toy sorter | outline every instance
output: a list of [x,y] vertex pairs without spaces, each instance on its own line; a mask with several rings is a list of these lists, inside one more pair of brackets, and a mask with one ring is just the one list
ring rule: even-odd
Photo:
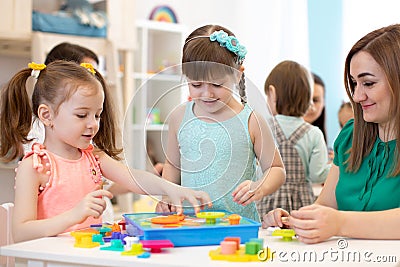
[[180,215],[169,213],[140,213],[124,214],[126,225],[126,230],[129,235],[139,237],[143,240],[169,240],[173,243],[175,247],[184,246],[218,245],[227,237],[231,236],[240,237],[241,243],[245,243],[251,239],[258,237],[258,231],[261,224],[250,219],[225,211],[204,211],[197,214],[191,213],[187,213]]

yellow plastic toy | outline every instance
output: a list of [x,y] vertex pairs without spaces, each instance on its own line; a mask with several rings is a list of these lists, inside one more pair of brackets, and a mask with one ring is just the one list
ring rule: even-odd
[[92,236],[95,234],[99,234],[99,232],[95,230],[91,229],[86,229],[88,230],[83,230],[75,231],[71,232],[71,237],[72,235],[75,239],[75,242],[74,247],[85,248],[91,248],[95,247],[100,246],[100,243],[92,241]]
[[133,243],[130,250],[121,252],[121,255],[128,256],[136,256],[141,254],[147,251],[145,249],[144,251],[142,244],[140,243],[135,243],[134,245]]
[[206,219],[206,224],[216,224],[216,220],[217,218],[221,218],[225,216],[225,213],[223,212],[200,212],[195,215],[199,218],[203,218]]
[[268,248],[262,248],[262,240],[255,239],[248,242],[243,246],[238,246],[237,242],[231,238],[227,238],[221,242],[221,246],[214,250],[209,251],[209,255],[212,260],[228,261],[235,262],[257,262],[264,261],[268,260],[272,258],[272,251]]
[[296,235],[295,231],[292,229],[278,229],[274,231],[273,230],[272,236],[282,236],[282,240],[285,241],[292,241],[292,237]]

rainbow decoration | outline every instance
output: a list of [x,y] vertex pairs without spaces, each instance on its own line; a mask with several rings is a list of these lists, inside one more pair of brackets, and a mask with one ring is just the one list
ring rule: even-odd
[[161,6],[156,6],[151,12],[149,19],[152,20],[166,22],[174,23],[178,23],[178,21],[175,13],[169,6],[163,5],[159,5]]

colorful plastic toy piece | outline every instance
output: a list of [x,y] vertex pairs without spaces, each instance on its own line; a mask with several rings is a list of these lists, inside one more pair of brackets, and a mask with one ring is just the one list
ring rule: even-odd
[[174,244],[169,240],[140,240],[140,242],[143,246],[143,248],[149,248],[152,253],[160,253],[162,250],[162,248],[167,248],[174,247]]
[[241,241],[241,238],[239,237],[226,237],[225,236],[224,241],[232,241],[236,243],[236,250],[239,250]]
[[184,220],[185,216],[183,215],[168,215],[166,216],[160,216],[152,218],[151,219],[151,223],[156,224],[178,224],[179,222]]
[[95,242],[99,243],[100,245],[104,245],[104,243],[103,236],[100,234],[93,234],[92,237],[92,241]]
[[94,242],[92,241],[92,237],[94,234],[98,234],[98,232],[94,230],[90,229],[91,230],[87,229],[89,230],[85,230],[75,231],[71,232],[71,234],[75,239],[74,247],[83,248],[91,248],[96,247],[100,245],[98,242]]
[[225,213],[223,212],[200,212],[195,215],[199,218],[203,218],[206,219],[206,224],[216,224],[216,220],[217,218],[221,218],[225,216]]
[[257,255],[258,251],[262,248],[258,242],[246,242],[245,245],[245,254],[252,255]]
[[121,230],[120,226],[116,223],[114,223],[111,228],[111,231],[114,232],[121,232]]
[[125,244],[125,249],[127,250],[131,250],[133,244],[138,244],[139,242],[139,237],[133,236],[127,236],[124,238]]
[[210,258],[213,260],[220,260],[236,262],[264,261],[272,258],[272,254],[269,248],[263,248],[264,240],[259,238],[253,238],[248,242],[246,242],[244,246],[240,246],[240,237],[227,237],[221,242],[221,246],[215,250],[211,250],[209,253]]
[[126,229],[126,223],[125,219],[123,219],[119,221],[118,224],[122,230],[123,231],[127,230]]
[[112,239],[109,246],[101,247],[100,250],[104,250],[119,251],[124,251],[124,247],[123,243],[121,239]]
[[220,246],[220,253],[224,255],[230,255],[235,254],[235,253],[237,249],[237,243],[234,241],[221,241]]
[[143,249],[143,245],[140,243],[135,243],[134,245],[133,243],[130,249],[130,250],[125,251],[121,252],[121,255],[126,256],[136,256],[141,254],[145,252],[147,252]]
[[228,216],[229,224],[232,225],[236,225],[240,224],[241,216],[237,214],[233,214]]
[[264,243],[264,239],[260,238],[252,238],[247,242],[254,242],[258,243],[261,248],[263,247]]
[[285,241],[292,241],[292,237],[296,235],[294,230],[292,229],[278,229],[273,231],[272,236],[282,236],[282,240]]
[[139,255],[137,255],[137,258],[149,258],[151,255],[151,253],[147,252],[145,252]]
[[99,233],[103,235],[104,236],[111,236],[111,233],[112,231],[110,227],[103,227],[105,226],[101,227],[99,230]]
[[220,247],[215,250],[213,250],[209,251],[209,255],[212,260],[229,261],[237,262],[241,262],[258,261],[258,259],[256,255],[246,255],[242,246],[240,250],[236,250],[234,254],[229,255],[225,255],[221,253],[221,249]]

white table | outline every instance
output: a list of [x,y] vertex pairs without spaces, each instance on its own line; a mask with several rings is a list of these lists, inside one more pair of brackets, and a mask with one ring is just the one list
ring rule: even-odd
[[[152,253],[150,258],[142,259],[132,256],[121,256],[119,252],[99,250],[99,247],[89,249],[83,248],[74,248],[74,238],[66,234],[56,237],[44,238],[1,247],[0,254],[27,260],[27,265],[32,267],[77,266],[146,266],[160,267],[177,266],[194,266],[198,267],[217,266],[238,266],[242,267],[253,266],[280,266],[284,265],[305,266],[367,266],[400,266],[400,240],[361,240],[333,238],[323,243],[312,245],[306,245],[296,240],[288,242],[283,241],[280,237],[272,237],[268,231],[262,230],[259,235],[264,241],[264,245],[276,253],[274,261],[258,262],[239,262],[217,261],[211,260],[208,255],[209,251],[219,246],[212,246],[184,247],[166,249],[159,253]],[[387,263],[382,263],[383,259]]]

